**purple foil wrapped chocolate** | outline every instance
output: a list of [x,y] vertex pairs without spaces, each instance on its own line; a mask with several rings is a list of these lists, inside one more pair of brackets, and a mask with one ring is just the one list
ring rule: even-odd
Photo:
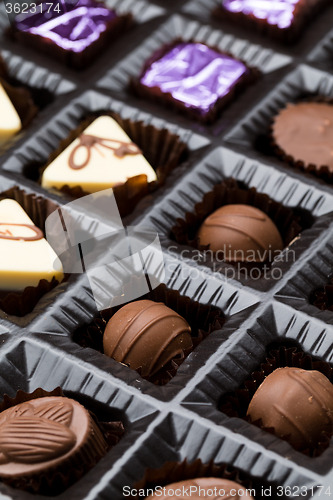
[[26,32],[52,40],[57,45],[63,49],[68,51],[79,52],[83,51],[99,38],[101,33],[107,29],[107,24],[112,21],[117,17],[115,12],[106,8],[102,3],[91,0],[79,0],[76,4],[62,5],[63,11],[59,13],[53,10],[48,11],[47,3],[41,13],[38,9],[36,13],[19,14],[16,19],[17,30]]
[[290,27],[294,19],[295,6],[299,3],[300,0],[224,0],[222,3],[223,8],[233,13],[242,13],[245,15],[251,15],[258,19],[267,21],[268,24],[276,26],[281,29],[285,29]]
[[201,115],[207,115],[216,104],[218,100],[226,96],[243,76],[249,72],[245,64],[229,56],[218,52],[200,43],[179,43],[159,59],[151,64],[144,72],[140,80],[141,85],[151,88],[158,87],[162,93],[168,93],[172,95],[173,99],[183,104],[188,108],[196,109]]

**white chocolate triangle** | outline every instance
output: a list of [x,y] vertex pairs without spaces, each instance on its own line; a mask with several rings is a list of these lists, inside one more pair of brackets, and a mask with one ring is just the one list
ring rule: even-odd
[[18,114],[3,87],[0,82],[0,145],[4,144],[11,137],[21,130],[21,122]]
[[[46,279],[50,282],[54,276],[60,283],[64,277],[62,266],[57,256],[45,238],[36,241],[14,240],[1,238],[0,233],[0,290],[5,291],[21,291],[28,286],[37,286],[41,279]],[[22,226],[13,226],[10,224],[26,224],[33,225],[33,223],[26,213],[16,201],[10,199],[0,200],[0,232],[8,234],[8,230],[14,236],[32,237],[36,234],[33,229]]]
[[[84,191],[91,193],[114,187],[117,184],[123,184],[130,178],[142,174],[146,174],[148,182],[156,181],[156,173],[147,161],[142,154],[128,155],[121,157],[116,156],[113,151],[99,144],[91,148],[91,157],[89,163],[84,168],[76,170],[70,167],[69,160],[72,152],[80,143],[79,137],[71,144],[45,169],[42,179],[42,186],[49,188],[53,187],[59,189],[66,185],[72,188],[80,185]],[[89,135],[105,139],[130,143],[130,139],[124,131],[115,120],[108,116],[101,116],[94,121],[83,133]],[[79,164],[83,164],[87,156],[87,150],[82,147],[75,152],[75,162]]]

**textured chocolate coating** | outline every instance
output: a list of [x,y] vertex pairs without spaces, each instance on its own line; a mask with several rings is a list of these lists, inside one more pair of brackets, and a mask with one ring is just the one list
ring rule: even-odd
[[104,333],[103,341],[104,353],[118,361],[128,365],[133,369],[142,368],[141,375],[147,377],[156,373],[183,350],[192,347],[191,329],[185,319],[164,304],[146,300],[142,300],[128,304],[123,307],[109,320]]
[[273,125],[273,139],[276,145],[282,150],[285,155],[290,156],[296,162],[303,162],[305,166],[310,165],[314,165],[318,167],[327,166],[332,173],[333,171],[333,106],[326,103],[308,102],[310,103],[289,104],[275,117]]
[[[211,499],[218,500],[225,500],[229,499],[240,500],[242,499],[253,500],[253,497],[239,484],[230,480],[211,477],[202,477],[173,483],[165,486],[165,493],[157,497],[161,500],[172,500],[176,498],[180,500],[184,500],[190,497],[193,500]],[[151,500],[156,498],[156,495],[150,495],[146,500]],[[244,494],[239,494],[242,490]]]
[[[84,407],[74,400],[63,397],[45,397],[21,403],[0,413],[0,477],[6,479],[28,478],[37,474],[53,475],[57,471],[68,474],[71,468],[78,463],[85,463],[88,467],[93,464],[95,460],[106,454],[106,442],[101,432]],[[87,462],[88,458],[92,463]]]
[[322,432],[333,433],[333,384],[319,371],[310,371],[288,367],[277,369],[269,375],[259,387],[250,403],[247,414],[254,421],[261,419],[263,427],[274,427],[276,435],[282,438],[290,435],[290,443],[297,446],[314,448],[320,441]]
[[200,245],[204,246],[209,245],[210,249],[215,253],[219,251],[224,252],[224,260],[230,262],[263,262],[267,260],[272,260],[276,256],[276,252],[283,251],[283,242],[276,226],[268,216],[257,208],[247,205],[226,205],[217,210],[205,219],[197,234],[200,239]]

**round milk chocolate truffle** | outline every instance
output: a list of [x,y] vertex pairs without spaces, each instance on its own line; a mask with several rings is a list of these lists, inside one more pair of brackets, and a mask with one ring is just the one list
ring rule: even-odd
[[224,260],[230,262],[262,262],[275,259],[276,253],[283,250],[283,242],[279,232],[276,226],[270,218],[262,211],[252,206],[235,204],[223,206],[214,212],[204,221],[199,230],[197,235],[200,239],[200,245],[208,246],[215,253],[221,250],[224,254]]
[[141,376],[148,377],[154,375],[172,359],[186,349],[192,347],[191,329],[185,319],[164,304],[148,300],[140,300],[126,305],[116,312],[107,324],[104,334],[103,341],[104,353],[117,361],[128,365],[135,370],[141,368]]
[[250,403],[247,414],[254,421],[261,419],[262,427],[274,427],[276,435],[282,438],[290,436],[290,443],[297,446],[314,448],[320,442],[322,432],[333,433],[333,386],[326,376],[317,370],[309,371],[293,367],[278,368],[270,374],[259,387]]
[[[33,477],[44,475],[51,481],[56,472],[66,477],[72,468],[82,468],[83,462],[88,469],[100,458],[106,454],[107,444],[99,428],[85,408],[75,401],[64,397],[43,397],[19,404],[4,411],[0,415],[0,477],[5,480],[14,480],[18,479],[29,482]],[[87,456],[91,462],[87,462]]]
[[332,173],[333,171],[333,106],[327,103],[311,102],[306,103],[290,104],[275,117],[273,125],[273,138],[275,143],[283,152],[286,156],[290,156],[295,162],[302,161],[304,165],[327,166]]
[[[189,492],[191,492],[190,498],[193,500],[212,499],[219,500],[230,500],[231,498],[235,500],[253,500],[253,498],[244,487],[237,483],[229,480],[212,477],[202,477],[173,483],[165,486],[165,494],[159,496],[160,500],[173,500],[176,498],[180,500],[185,500],[189,498]],[[156,495],[150,495],[146,500],[152,500],[156,498]]]

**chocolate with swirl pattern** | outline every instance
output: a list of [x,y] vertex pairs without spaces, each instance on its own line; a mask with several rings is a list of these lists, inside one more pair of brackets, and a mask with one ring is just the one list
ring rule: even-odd
[[141,368],[141,375],[146,378],[155,374],[171,360],[185,350],[192,347],[191,328],[185,319],[164,304],[148,300],[142,300],[127,304],[115,313],[108,323],[105,330],[103,340],[104,353],[117,361],[128,365],[135,370]]
[[333,433],[333,386],[326,376],[315,370],[305,370],[294,367],[285,367],[274,370],[257,389],[250,403],[247,414],[254,421],[261,420],[262,427],[269,428],[274,428],[276,435],[282,438],[290,436],[288,440],[293,446],[315,448],[320,441],[323,432]]

